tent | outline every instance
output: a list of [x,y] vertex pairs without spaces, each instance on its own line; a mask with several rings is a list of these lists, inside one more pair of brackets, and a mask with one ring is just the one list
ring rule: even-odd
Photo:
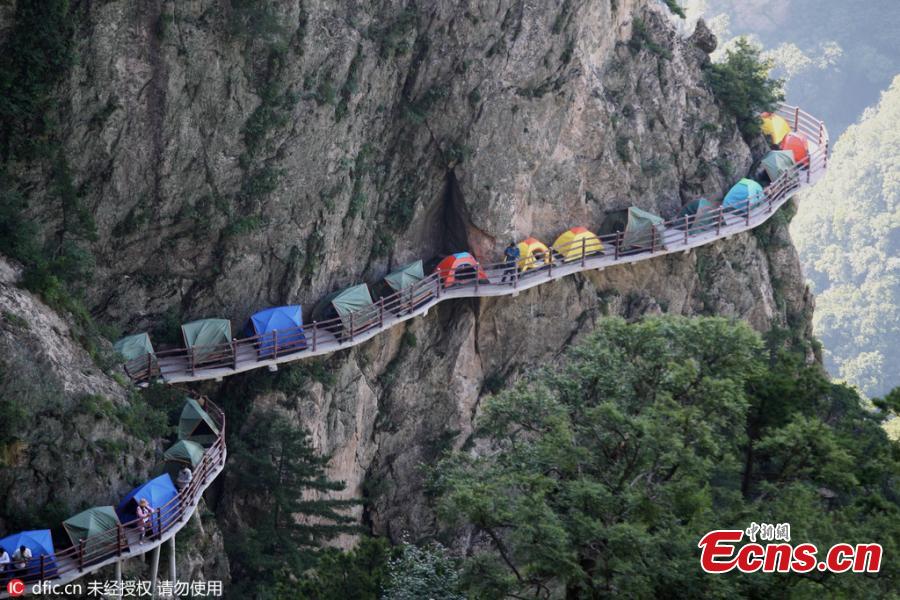
[[793,157],[795,162],[803,165],[807,165],[809,161],[809,155],[808,138],[802,133],[791,133],[784,137],[779,147],[782,150],[793,152]]
[[400,267],[384,277],[387,284],[396,292],[403,290],[415,284],[424,279],[423,260],[419,260]]
[[781,116],[768,112],[761,113],[762,127],[762,133],[766,135],[770,140],[772,144],[779,144],[785,136],[791,133],[792,129],[786,120]]
[[196,362],[200,362],[215,355],[217,351],[210,347],[230,343],[232,339],[230,320],[224,319],[214,319],[210,318],[194,321],[181,326],[184,341],[187,348],[200,348],[194,351],[194,358]]
[[795,166],[794,156],[792,152],[784,150],[772,150],[761,161],[761,165],[768,176],[770,181],[774,182],[780,176],[784,173],[789,171]]
[[195,399],[188,398],[183,408],[178,425],[178,440],[189,440],[208,447],[214,443],[219,433],[218,427],[211,417]]
[[114,343],[114,350],[124,357],[127,362],[145,356],[154,352],[148,333],[140,333],[124,337]]
[[665,229],[664,220],[659,216],[631,205],[628,210],[628,219],[622,240],[623,244],[623,250],[644,249],[656,248],[661,249],[665,248],[664,239],[664,233]]
[[688,228],[689,232],[695,234],[710,230],[716,226],[718,205],[704,198],[697,198],[680,209],[676,223],[676,227],[683,230],[684,228],[683,219],[687,217]]
[[560,235],[553,244],[554,251],[561,255],[566,262],[581,259],[583,248],[585,255],[597,253],[603,253],[604,248],[599,238],[592,232],[583,227],[577,226],[571,228]]
[[723,200],[722,204],[723,208],[729,211],[745,214],[751,208],[759,204],[763,200],[764,196],[762,188],[759,183],[750,179],[743,178],[730,189]]
[[[136,519],[137,502],[145,498],[154,511],[163,507],[171,500],[176,497],[178,493],[169,474],[165,473],[131,490],[120,502],[116,509],[116,513],[121,521],[127,523]],[[163,511],[162,522],[166,524],[174,519],[175,515],[174,510]],[[154,524],[157,528],[162,525],[154,520]]]
[[[40,556],[45,556],[44,563],[44,577],[48,578],[56,576],[55,552],[50,530],[31,530],[13,534],[0,539],[0,547],[6,550],[11,558],[19,547],[24,546],[32,552],[32,558],[24,572],[17,571],[12,575],[23,579],[27,576],[40,575]],[[14,565],[7,565],[9,569],[14,569]]]
[[259,357],[265,357],[272,356],[277,352],[302,350],[306,348],[306,341],[303,328],[302,309],[301,305],[289,305],[265,309],[254,314],[250,318],[248,334],[259,336]]
[[522,272],[538,268],[550,263],[552,259],[551,253],[545,244],[533,237],[529,237],[517,244],[520,254],[520,258],[517,265]]
[[186,466],[195,469],[202,459],[205,451],[202,445],[190,440],[180,440],[165,451],[164,456],[164,463],[159,466],[156,471],[157,474],[167,473],[174,481],[177,477],[179,471]]
[[373,303],[368,287],[364,284],[359,284],[338,291],[328,295],[317,304],[313,311],[313,318],[319,320],[328,320],[336,317],[340,317],[340,324],[327,327],[340,339],[350,334],[351,317],[353,325],[353,331],[358,332],[367,329],[373,325],[372,317],[376,314],[377,309]]
[[446,257],[436,266],[435,271],[442,281],[445,287],[450,287],[454,285],[462,285],[475,282],[477,277],[478,281],[488,281],[488,277],[475,258],[469,252],[459,252]]
[[121,525],[113,506],[101,506],[88,509],[63,521],[63,525],[73,544],[78,545],[81,540],[86,540],[85,553],[88,561],[102,560],[106,554],[107,548],[111,554],[118,535],[112,533],[97,537],[106,532],[114,531]]

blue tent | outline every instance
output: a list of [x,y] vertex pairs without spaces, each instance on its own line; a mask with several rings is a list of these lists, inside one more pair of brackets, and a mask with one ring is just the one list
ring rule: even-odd
[[723,200],[722,205],[725,210],[742,214],[746,214],[747,210],[759,204],[764,198],[763,190],[760,184],[750,179],[743,178],[730,189]]
[[[259,353],[261,357],[270,356],[277,350],[278,352],[300,350],[306,348],[306,342],[303,328],[302,309],[300,305],[289,305],[287,306],[273,307],[258,312],[251,316],[248,329],[250,334],[262,336],[259,341]],[[277,329],[277,347],[275,333]]]
[[[50,530],[33,530],[16,533],[0,539],[0,547],[6,550],[11,558],[19,547],[24,545],[32,551],[32,558],[25,573],[15,572],[16,576],[22,578],[26,575],[31,576],[40,576],[40,555],[45,555],[44,564],[44,578],[56,577],[55,551]],[[13,564],[8,567],[14,568]]]
[[[177,491],[169,474],[165,473],[135,488],[125,496],[116,508],[116,512],[122,523],[127,523],[136,519],[137,502],[143,498],[147,500],[151,507],[155,510],[162,507],[177,495]],[[165,524],[174,518],[174,513],[170,511],[162,517]],[[154,516],[153,525],[155,529],[158,525]]]

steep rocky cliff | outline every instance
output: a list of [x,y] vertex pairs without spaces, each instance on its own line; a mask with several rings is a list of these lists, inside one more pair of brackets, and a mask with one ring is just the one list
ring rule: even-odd
[[[531,234],[548,241],[570,225],[583,224],[600,229],[631,203],[671,217],[683,203],[700,195],[716,198],[750,167],[753,153],[704,83],[703,67],[716,43],[703,26],[688,40],[677,35],[664,5],[653,0],[445,2],[277,2],[206,0],[167,2],[73,2],[75,60],[59,90],[65,156],[80,202],[94,215],[98,235],[88,245],[96,264],[86,300],[97,319],[131,330],[152,329],[161,343],[181,318],[222,315],[238,323],[256,307],[288,301],[311,305],[327,291],[358,281],[377,282],[391,267],[413,258],[468,248],[484,260],[495,260],[507,240]],[[428,534],[435,529],[420,470],[445,448],[464,444],[482,396],[532,366],[552,362],[563,348],[605,314],[722,314],[744,319],[760,330],[788,326],[801,337],[808,336],[811,307],[783,217],[756,233],[740,235],[696,251],[567,279],[508,298],[443,303],[424,318],[300,370],[292,385],[272,386],[273,373],[252,374],[202,388],[213,397],[239,395],[252,412],[279,404],[312,432],[317,448],[332,455],[331,474],[348,483],[345,495],[369,500],[357,513],[378,532]],[[65,218],[38,165],[25,165],[21,175],[29,195],[29,213],[50,236]],[[217,512],[226,530],[240,522],[243,501],[227,483]],[[79,468],[78,481],[95,479],[94,469]]]

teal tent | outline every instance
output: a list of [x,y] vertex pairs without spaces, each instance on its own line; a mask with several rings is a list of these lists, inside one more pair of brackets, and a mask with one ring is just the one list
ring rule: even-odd
[[687,226],[690,233],[695,234],[710,230],[716,227],[718,205],[704,198],[698,198],[682,207],[678,214],[678,218],[675,224],[678,228],[683,230],[685,227],[684,220],[687,216]]
[[396,292],[403,290],[419,282],[425,278],[422,259],[417,261],[410,263],[399,268],[384,277],[388,285]]
[[100,506],[87,509],[63,521],[63,526],[74,545],[78,545],[82,540],[86,540],[85,547],[86,560],[91,561],[102,560],[107,549],[114,548],[117,538],[116,529],[121,525],[114,508],[110,506]]
[[790,171],[795,165],[793,152],[782,150],[772,150],[761,161],[761,165],[770,179],[769,180],[773,182],[784,173]]
[[164,473],[168,473],[174,482],[176,480],[181,469],[188,467],[194,470],[202,459],[205,451],[204,447],[199,443],[189,440],[179,440],[164,452],[164,462],[155,468],[155,474],[160,475]]
[[747,178],[743,178],[731,188],[725,197],[722,203],[723,209],[740,214],[746,214],[749,208],[754,207],[763,201],[764,195],[761,185],[757,182]]
[[368,287],[364,284],[358,284],[330,294],[321,300],[312,311],[312,318],[316,320],[327,320],[340,317],[340,324],[332,325],[326,328],[336,335],[339,339],[350,334],[352,321],[353,331],[360,332],[372,326],[372,319],[377,313],[377,309],[373,303]]
[[211,318],[194,321],[181,326],[183,336],[186,347],[194,349],[194,360],[199,363],[223,350],[215,347],[230,343],[232,339],[230,320],[224,319],[215,319]]
[[623,237],[623,250],[650,249],[652,245],[657,249],[664,249],[664,220],[659,216],[633,206],[628,208],[628,218]]
[[148,333],[140,333],[124,337],[116,342],[113,349],[128,361],[143,357],[154,352]]
[[219,430],[214,420],[204,409],[196,399],[188,398],[183,408],[178,425],[178,440],[189,440],[208,447],[213,444],[218,436]]

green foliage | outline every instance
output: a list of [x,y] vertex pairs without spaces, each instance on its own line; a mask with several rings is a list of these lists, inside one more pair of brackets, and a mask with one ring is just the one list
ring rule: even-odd
[[404,117],[413,123],[420,124],[424,122],[426,117],[436,106],[439,102],[447,97],[449,92],[445,86],[441,85],[435,85],[427,89],[417,100],[407,100],[404,105]]
[[436,542],[427,546],[419,547],[405,541],[401,543],[399,555],[389,561],[389,580],[382,596],[383,600],[418,600],[426,598],[430,600],[464,600],[465,596],[460,592],[457,572],[455,564],[445,548]]
[[687,18],[684,10],[678,0],[664,0],[666,5],[672,13],[678,16],[683,19]]
[[409,5],[399,12],[396,18],[385,25],[379,25],[387,20],[378,20],[367,30],[367,36],[379,47],[379,54],[382,59],[389,59],[396,55],[404,54],[410,51],[412,46],[409,39],[411,34],[417,29],[417,17],[414,5]]
[[[7,446],[20,438],[27,423],[27,413],[20,400],[15,394],[5,393],[0,393],[0,415],[4,415],[0,422],[0,457]],[[4,362],[0,362],[0,391],[8,392],[8,382],[12,376]]]
[[627,163],[631,161],[630,140],[629,138],[623,135],[619,135],[616,139],[615,144],[616,152],[622,162]]
[[249,517],[254,527],[241,529],[226,538],[226,548],[233,565],[234,592],[245,596],[251,590],[258,591],[257,597],[280,597],[279,589],[287,581],[293,580],[315,565],[319,548],[327,541],[342,533],[352,533],[358,531],[353,518],[344,513],[356,501],[328,499],[328,495],[344,489],[344,484],[330,480],[324,475],[328,457],[318,456],[311,445],[308,432],[292,424],[288,419],[273,412],[268,412],[254,417],[229,444],[236,487],[234,493],[244,497],[243,505],[254,512]]
[[258,0],[230,0],[231,9],[230,34],[245,36],[250,39],[280,36],[285,33],[285,29],[280,22],[274,6],[270,3]]
[[825,347],[824,364],[832,374],[855,385],[867,396],[879,396],[900,384],[900,282],[898,262],[900,250],[900,188],[897,184],[896,167],[900,158],[895,132],[900,116],[900,78],[896,78],[876,109],[868,111],[861,122],[848,128],[835,145],[825,178],[804,196],[800,210],[791,225],[791,232],[817,300],[812,325]]
[[336,122],[340,122],[348,112],[348,106],[353,94],[357,93],[359,86],[359,78],[362,61],[364,56],[361,43],[357,48],[356,52],[349,66],[346,79],[340,90],[340,100],[337,105],[335,111],[335,118]]
[[[852,389],[830,383],[816,365],[807,365],[800,354],[766,352],[758,335],[743,324],[716,318],[689,319],[666,317],[629,324],[619,319],[603,319],[595,333],[571,350],[558,368],[541,370],[526,381],[487,399],[476,429],[488,453],[452,452],[432,470],[432,487],[444,523],[474,527],[476,552],[465,561],[461,580],[469,596],[484,598],[525,597],[579,597],[816,597],[824,590],[837,597],[880,597],[893,592],[900,560],[896,554],[900,530],[900,490],[897,479],[900,455],[879,426],[879,418],[864,410]],[[697,568],[697,539],[714,528],[744,529],[750,521],[791,522],[792,536],[825,547],[841,539],[876,541],[885,545],[882,573],[861,579],[820,573],[814,578],[783,578],[776,575],[713,578]]]
[[646,24],[641,18],[635,18],[632,24],[632,37],[628,43],[629,47],[635,52],[645,49],[662,58],[668,60],[672,58],[672,54],[670,50],[655,42],[647,28]]
[[390,546],[384,538],[364,536],[350,552],[343,552],[332,548],[324,549],[320,554],[313,569],[300,580],[298,586],[291,597],[314,598],[318,600],[377,599],[388,580],[388,560],[391,550]]
[[707,80],[718,101],[736,120],[739,128],[745,137],[758,134],[760,130],[759,113],[772,110],[777,102],[783,99],[782,81],[770,78],[769,74],[773,65],[771,61],[762,59],[759,50],[741,37],[736,43],[734,48],[728,49],[723,62],[710,64],[706,72]]

